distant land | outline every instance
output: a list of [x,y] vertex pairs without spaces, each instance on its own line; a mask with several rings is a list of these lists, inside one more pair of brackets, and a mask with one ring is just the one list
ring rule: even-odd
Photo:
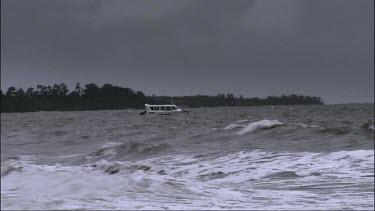
[[146,103],[151,104],[169,104],[173,101],[176,105],[189,108],[206,107],[233,106],[252,106],[275,105],[320,105],[324,104],[321,98],[313,96],[294,95],[271,96],[264,98],[252,97],[254,98],[245,98],[241,95],[236,97],[232,94],[219,94],[216,96],[200,95],[190,96],[146,96],[143,92],[108,84],[104,84],[101,88],[94,83],[86,84],[83,89],[79,83],[77,83],[74,90],[70,92],[65,83],[49,86],[39,85],[35,88],[29,88],[25,90],[21,88],[10,87],[4,94],[1,89],[1,112],[23,112],[46,111],[72,111],[95,110],[114,110],[131,108],[136,109],[142,109]]

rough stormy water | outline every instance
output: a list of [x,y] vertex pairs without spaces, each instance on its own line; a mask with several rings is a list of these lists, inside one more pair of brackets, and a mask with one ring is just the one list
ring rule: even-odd
[[374,210],[374,104],[349,104],[348,105],[294,106],[230,107],[192,109],[192,114],[161,116],[138,115],[141,110],[94,111],[75,112],[46,112],[1,114],[1,209],[8,209],[263,209],[307,209],[356,209]]

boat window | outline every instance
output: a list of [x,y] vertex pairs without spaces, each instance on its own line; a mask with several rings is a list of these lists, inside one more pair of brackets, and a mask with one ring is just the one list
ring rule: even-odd
[[165,110],[165,107],[161,107],[161,110]]
[[151,110],[154,110],[154,107],[150,107]]
[[166,110],[171,110],[171,107],[166,107]]
[[154,107],[154,110],[159,110],[159,107]]

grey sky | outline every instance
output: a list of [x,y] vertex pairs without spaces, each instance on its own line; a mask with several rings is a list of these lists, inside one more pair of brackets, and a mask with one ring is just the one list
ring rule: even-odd
[[184,95],[230,93],[247,97],[262,97],[270,95],[299,94],[320,96],[328,103],[374,102],[374,0],[205,0],[25,0],[1,0],[1,88],[5,91],[9,86],[24,87],[34,87],[39,84],[67,83],[72,89],[77,81],[83,84],[93,82],[99,85],[108,83],[141,91],[148,95]]

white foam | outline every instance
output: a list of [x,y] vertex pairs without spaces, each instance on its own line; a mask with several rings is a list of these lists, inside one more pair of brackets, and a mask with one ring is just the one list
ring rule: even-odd
[[225,130],[229,130],[239,127],[245,127],[245,126],[237,124],[231,124],[227,126],[223,129]]
[[[266,152],[257,150],[250,152],[241,152],[223,155],[215,158],[184,156],[185,155],[159,157],[135,162],[111,162],[104,160],[96,162],[96,166],[87,165],[77,166],[47,166],[21,162],[16,165],[23,167],[20,171],[13,171],[1,178],[2,209],[149,209],[272,209],[360,209],[373,209],[374,185],[373,177],[374,173],[374,150],[343,151],[328,153],[288,152]],[[118,168],[119,172],[111,175],[105,170],[112,167]],[[283,172],[294,172],[295,176],[289,176]],[[152,168],[147,170],[141,167],[146,165]],[[165,174],[159,174],[160,170],[164,170]],[[275,175],[282,175],[278,179]]]
[[108,143],[103,144],[101,148],[102,149],[115,147],[120,146],[125,144],[121,142],[106,142]]
[[243,135],[247,133],[255,131],[259,129],[262,129],[271,128],[275,126],[282,125],[284,124],[277,120],[270,120],[264,119],[266,120],[263,120],[255,122],[248,124],[245,128],[240,131],[236,132],[235,134],[239,135]]
[[303,128],[308,128],[308,127],[312,128],[316,128],[320,126],[314,125],[310,125],[302,123],[296,123],[295,125],[299,126]]
[[238,123],[242,123],[247,122],[250,120],[245,120],[247,119],[243,120],[237,120]]

